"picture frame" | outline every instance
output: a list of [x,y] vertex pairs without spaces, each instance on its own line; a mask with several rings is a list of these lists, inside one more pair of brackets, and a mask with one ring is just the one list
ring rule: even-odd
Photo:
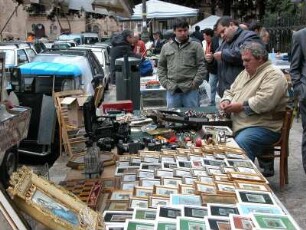
[[202,193],[209,194],[217,194],[217,190],[215,184],[214,185],[200,182],[196,181],[195,182],[194,184],[195,188],[195,193],[198,194]]
[[222,166],[226,166],[226,162],[224,160],[210,159],[203,158],[203,165],[206,166],[216,166],[220,167]]
[[142,161],[141,157],[136,157],[134,156],[130,158],[130,166],[141,166],[139,165],[143,162]]
[[155,156],[142,156],[142,162],[147,163],[152,163],[157,164],[155,163],[160,163],[160,158]]
[[259,174],[261,173],[257,170],[259,169],[253,168],[243,167],[237,166],[239,167],[235,167],[236,171],[237,172],[251,174]]
[[205,168],[192,168],[191,171],[192,176],[196,177],[201,176],[208,176],[208,174]]
[[163,219],[171,219],[175,220],[176,218],[180,216],[184,216],[183,209],[181,206],[158,206],[157,209],[157,218],[162,220]]
[[262,183],[247,181],[248,182],[240,181],[234,181],[235,186],[237,189],[250,190],[265,191],[270,192],[271,190],[271,188],[266,183]]
[[197,178],[195,177],[184,177],[182,178],[183,184],[189,185],[193,185],[195,183],[193,182],[197,180]]
[[101,178],[101,182],[103,191],[112,191],[117,187],[116,183],[116,179],[113,177],[109,177],[107,178]]
[[159,170],[155,170],[155,177],[157,178],[170,177],[170,178],[174,176],[174,173],[172,169],[157,169]]
[[192,165],[192,168],[199,168],[199,169],[204,167],[203,160],[192,160],[190,161]]
[[192,161],[202,161],[203,164],[203,156],[201,155],[196,154],[198,155],[196,155],[193,154],[189,155],[189,160]]
[[144,187],[148,187],[153,188],[155,184],[156,185],[161,185],[161,180],[157,178],[155,179],[153,179],[141,178],[139,182],[139,186]]
[[238,159],[243,160],[247,159],[247,156],[244,154],[231,152],[227,152],[225,153],[226,157],[226,158],[231,159]]
[[228,194],[224,194],[220,195],[220,194],[213,195],[207,194],[209,195],[202,193],[204,194],[201,194],[202,205],[207,206],[208,203],[214,203],[231,204],[236,204],[237,202],[237,200],[236,195]]
[[120,224],[117,224],[105,225],[105,230],[124,230],[124,227],[125,223],[123,224],[124,223]]
[[122,190],[133,191],[133,190],[135,186],[139,186],[139,181],[136,181],[132,182],[121,182],[121,184],[120,189]]
[[131,166],[130,163],[130,161],[117,161],[116,163],[116,167],[122,168],[123,166],[123,168]]
[[176,220],[166,219],[164,220],[158,220],[156,223],[155,229],[153,230],[175,230],[177,229],[176,226],[177,225]]
[[225,159],[225,162],[226,160],[228,166],[237,167],[241,167],[256,168],[255,164],[250,160],[248,159],[227,159],[229,158]]
[[182,168],[175,168],[174,170],[173,168],[173,173],[174,177],[192,177],[192,175],[190,169]]
[[204,219],[206,223],[207,229],[212,229],[219,230],[230,229],[230,222],[229,217],[213,216],[205,216]]
[[236,187],[234,183],[232,182],[224,182],[216,181],[215,184],[217,189],[217,193],[226,193],[235,194]]
[[224,182],[229,182],[230,180],[229,176],[228,178],[228,172],[227,174],[219,175],[214,175],[212,176],[214,180],[214,181],[219,182],[217,181]]
[[143,230],[154,230],[154,225],[155,225],[154,221],[143,220],[133,219],[132,220],[128,220],[126,221],[124,229],[128,229]]
[[182,185],[182,178],[168,177],[163,177],[162,179],[161,177],[162,184],[163,186],[174,187],[178,188],[181,183]]
[[191,149],[183,148],[177,148],[176,150],[178,154],[182,155],[185,156],[183,155],[188,155],[192,153]]
[[184,216],[187,217],[197,218],[202,219],[206,216],[208,216],[208,211],[207,207],[199,206],[191,206],[185,205],[183,206],[184,210]]
[[194,194],[195,190],[193,186],[194,185],[179,184],[179,193],[182,194]]
[[178,167],[178,166],[177,162],[173,162],[163,161],[161,162],[162,166],[162,169],[173,169]]
[[231,180],[240,180],[247,181],[260,182],[262,183],[266,181],[264,177],[263,179],[263,176],[259,174],[253,174],[237,172],[229,172],[228,175]]
[[213,185],[215,185],[215,181],[213,177],[208,176],[204,176],[200,175],[197,177],[199,182],[208,184]]
[[237,203],[237,207],[241,215],[249,215],[253,213],[272,214],[284,214],[283,210],[278,206],[276,205],[257,204],[249,203]]
[[149,206],[149,202],[148,198],[132,197],[131,197],[129,201],[129,209],[140,208],[148,208]]
[[153,163],[155,164],[149,163],[144,163],[142,162],[140,166],[140,169],[145,170],[150,170],[154,172],[155,169],[160,169],[162,168],[162,164],[160,163]]
[[[94,229],[102,227],[99,218],[99,213],[91,209],[75,195],[60,186],[56,186],[45,178],[37,176],[30,168],[23,166],[11,175],[10,186],[7,190],[8,193],[17,207],[28,215],[52,229],[76,229],[81,227],[86,227]],[[84,219],[85,210],[88,218]]]
[[132,219],[133,217],[133,212],[131,211],[109,211],[107,210],[103,212],[103,220],[105,224],[109,224],[124,223],[126,219]]
[[186,205],[197,206],[201,206],[201,197],[198,195],[194,195],[176,194],[171,194],[170,197],[170,205]]
[[187,155],[176,155],[178,154],[175,155],[176,161],[189,161],[189,159]]
[[153,179],[155,178],[155,174],[154,171],[150,170],[139,170],[138,169],[137,174],[138,179],[144,178],[149,179]]
[[161,160],[159,161],[164,162],[176,162],[176,160],[175,156],[165,155],[161,155],[160,158]]
[[127,211],[129,207],[129,201],[109,201],[107,208],[107,210],[112,211]]
[[153,188],[144,187],[136,186],[135,185],[133,195],[136,197],[140,197],[147,198],[153,194]]
[[229,127],[225,126],[215,126],[207,125],[203,125],[202,128],[203,131],[208,134],[215,134],[219,132],[225,132],[223,133],[227,136],[233,136],[233,132]]
[[236,205],[237,204],[223,204],[213,203],[209,203],[207,204],[208,212],[208,216],[216,216],[229,217],[230,214],[239,214],[239,211]]
[[156,209],[146,208],[134,208],[133,213],[132,219],[150,220],[155,220],[157,215],[157,211]]
[[123,174],[121,177],[121,182],[133,182],[137,181],[137,174],[135,173],[126,173],[128,174]]
[[291,216],[287,215],[266,214],[264,214],[254,213],[251,217],[252,217],[253,223],[254,223],[256,228],[261,229],[271,229],[269,230],[276,229],[300,229],[297,225],[296,223]]
[[192,168],[192,164],[191,161],[186,161],[178,160],[177,163],[178,168],[188,168],[188,169]]
[[225,174],[231,172],[236,172],[237,171],[236,168],[235,168],[231,166],[223,166],[225,167],[221,167],[222,174],[223,173]]
[[149,199],[149,207],[151,208],[155,208],[155,209],[160,205],[165,206],[170,204],[170,198],[168,197],[154,196],[150,196]]
[[178,187],[174,187],[158,185],[154,185],[153,190],[153,194],[155,195],[168,197],[172,194],[177,194],[178,192]]
[[180,230],[188,230],[186,229],[195,230],[203,230],[207,229],[206,223],[204,219],[195,218],[189,217],[178,217],[177,220],[177,229]]
[[220,167],[210,166],[206,166],[206,170],[208,175],[210,176],[217,175],[224,175],[223,172],[222,172]]
[[195,147],[191,149],[191,151],[193,155],[202,155],[202,152],[203,154],[202,148],[198,147]]
[[237,230],[254,229],[255,227],[255,226],[250,216],[238,215],[234,214],[230,214],[229,216],[231,229],[233,230]]
[[140,168],[137,166],[128,166],[126,167],[116,167],[115,171],[114,175],[115,173],[115,176],[122,176],[123,174],[132,173],[137,173],[137,170]]
[[263,204],[276,205],[276,203],[270,192],[258,191],[248,190],[244,190],[236,189],[236,195],[239,202],[244,203],[250,203]]
[[129,201],[130,197],[132,197],[133,193],[132,191],[124,190],[116,190],[112,192],[110,199],[110,201]]

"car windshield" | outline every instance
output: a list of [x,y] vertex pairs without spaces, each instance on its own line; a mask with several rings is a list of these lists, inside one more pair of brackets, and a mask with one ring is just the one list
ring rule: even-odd
[[93,50],[93,52],[97,58],[101,66],[102,65],[104,68],[105,64],[105,59],[103,51],[101,50],[97,51],[99,50]]
[[84,89],[86,93],[93,95],[93,89],[91,83],[93,76],[88,59],[82,56],[78,56],[68,55],[67,56],[55,54],[38,54],[40,55],[35,56],[33,60],[33,62],[48,62],[72,64],[77,65],[80,69],[82,73],[82,84],[84,85]]
[[14,59],[14,52],[13,50],[1,49],[0,52],[5,52],[5,67],[8,68],[13,67],[15,66]]

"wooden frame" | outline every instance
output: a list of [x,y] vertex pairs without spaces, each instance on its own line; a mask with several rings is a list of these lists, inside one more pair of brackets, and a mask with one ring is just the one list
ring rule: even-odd
[[116,190],[112,192],[110,199],[110,201],[128,201],[133,194],[132,191],[120,190]]
[[271,188],[265,183],[249,182],[250,181],[243,182],[245,181],[236,181],[234,182],[237,189],[253,190],[262,191],[267,191],[267,192],[271,191]]
[[195,187],[195,193],[198,194],[202,193],[209,194],[216,194],[217,192],[216,186],[214,185],[203,183],[197,181],[194,183]]
[[158,210],[147,208],[135,208],[133,214],[133,219],[151,220],[155,220],[156,219],[157,211]]
[[254,229],[255,227],[252,220],[250,216],[247,216],[232,214],[229,215],[230,221],[230,225],[232,230],[239,230],[250,229]]
[[209,203],[208,205],[207,203],[208,212],[208,216],[216,216],[229,217],[229,214],[239,214],[238,208],[237,208],[236,204],[223,204],[213,203]]
[[261,182],[265,182],[265,180],[262,175],[258,174],[252,174],[236,172],[229,172],[228,174],[230,179],[233,180],[242,180],[246,181]]
[[139,187],[140,186],[144,187],[148,187],[152,188],[156,185],[161,185],[161,180],[159,179],[149,179],[144,178],[140,179]]
[[158,178],[169,177],[173,177],[174,175],[174,174],[173,170],[169,169],[157,169],[159,170],[155,170],[155,177]]
[[268,192],[261,191],[243,190],[237,189],[236,191],[236,195],[239,202],[246,203],[252,203],[263,204],[276,205],[276,202],[272,196],[272,193]]
[[144,187],[136,186],[134,188],[133,194],[136,198],[137,197],[147,198],[153,194],[153,188]]
[[127,211],[129,207],[129,202],[127,201],[110,201],[107,209],[110,211]]
[[129,209],[140,208],[148,208],[149,204],[149,202],[148,198],[132,197],[131,197],[129,201]]
[[149,178],[154,179],[155,175],[153,171],[149,170],[138,170],[137,172],[137,176],[140,180],[140,178],[144,178],[149,179]]
[[218,194],[214,195],[206,194],[202,193],[201,196],[202,201],[202,205],[206,206],[209,203],[217,203],[232,204],[236,204],[237,202],[237,200],[236,195],[226,194],[222,195]]
[[215,184],[217,188],[217,193],[224,193],[229,194],[227,193],[234,194],[235,194],[235,191],[236,187],[234,183],[232,182],[215,182]]
[[162,205],[169,205],[170,203],[170,199],[169,197],[153,196],[155,195],[149,197],[149,207],[152,208],[157,208],[157,206]]
[[139,181],[136,181],[132,182],[121,182],[120,189],[122,190],[133,191],[135,186],[139,186]]
[[194,185],[179,184],[179,193],[182,194],[194,194],[195,190],[193,186]]
[[178,192],[178,187],[173,187],[158,185],[154,185],[153,192],[154,196],[155,195],[161,196],[168,197],[172,194],[177,194]]
[[169,177],[163,177],[162,179],[161,177],[162,185],[165,186],[166,186],[178,188],[180,183],[181,184],[182,184],[182,180],[181,178]]

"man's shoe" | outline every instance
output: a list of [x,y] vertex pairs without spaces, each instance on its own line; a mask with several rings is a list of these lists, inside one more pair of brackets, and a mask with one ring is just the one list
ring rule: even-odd
[[266,177],[270,177],[274,176],[274,169],[272,168],[267,169],[269,168],[265,168],[263,172],[262,171],[262,175]]

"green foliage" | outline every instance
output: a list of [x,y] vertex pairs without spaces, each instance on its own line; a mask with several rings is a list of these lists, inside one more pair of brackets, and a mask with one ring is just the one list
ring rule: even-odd
[[295,4],[290,1],[292,0],[267,0],[266,7],[266,14],[273,13],[271,14],[280,12],[284,13],[295,14],[297,9],[296,8]]

